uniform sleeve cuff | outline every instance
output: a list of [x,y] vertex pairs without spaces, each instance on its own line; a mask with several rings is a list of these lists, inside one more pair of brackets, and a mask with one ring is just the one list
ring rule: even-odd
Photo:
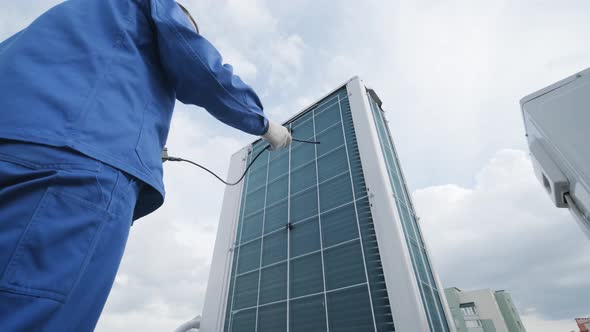
[[264,122],[265,124],[261,135],[259,136],[262,136],[268,133],[270,125],[270,121],[266,118],[264,118]]

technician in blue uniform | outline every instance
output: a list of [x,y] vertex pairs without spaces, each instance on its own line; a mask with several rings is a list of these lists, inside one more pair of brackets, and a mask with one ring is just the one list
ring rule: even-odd
[[50,9],[26,28],[0,44],[0,331],[90,331],[94,329],[114,280],[123,253],[131,222],[156,210],[164,201],[161,154],[167,137],[175,99],[202,107],[222,122],[250,134],[262,136],[275,150],[290,145],[291,138],[287,129],[268,120],[263,113],[262,104],[253,90],[234,75],[231,66],[223,64],[220,54],[199,32],[190,15],[173,0],[70,0]]

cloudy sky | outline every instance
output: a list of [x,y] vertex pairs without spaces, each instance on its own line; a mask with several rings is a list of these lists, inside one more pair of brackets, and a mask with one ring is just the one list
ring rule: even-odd
[[[549,1],[545,0],[497,1],[462,0],[334,1],[186,0],[182,3],[192,12],[203,33],[218,47],[237,72],[259,92],[271,119],[284,120],[352,76],[359,75],[381,96],[436,266],[445,287],[507,289],[512,295],[529,332],[566,332],[576,329],[573,318],[590,315],[590,242],[583,237],[567,211],[554,209],[532,174],[518,101],[525,95],[590,66],[590,3],[586,0]],[[201,312],[224,187],[208,175],[184,164],[165,164],[165,179],[168,195],[165,207],[136,223],[132,230],[121,268],[97,331],[168,331]],[[178,104],[168,145],[171,154],[199,161],[225,175],[231,154],[254,139],[215,122],[203,109]],[[0,40],[8,37],[58,1],[25,0],[0,2]]]

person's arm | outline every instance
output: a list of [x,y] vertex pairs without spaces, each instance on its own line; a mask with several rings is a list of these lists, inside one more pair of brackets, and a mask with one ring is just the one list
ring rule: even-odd
[[263,107],[259,98],[254,91],[237,76],[233,74],[233,68],[227,64],[223,64],[222,57],[212,44],[197,32],[189,19],[174,0],[151,0],[151,16],[155,27],[161,62],[168,77],[174,86],[178,100],[182,102],[196,105],[204,108],[217,119],[235,128],[254,135],[263,135],[267,133],[269,126],[269,122],[263,112]]
[[21,30],[0,43],[0,53],[2,53],[11,43],[17,39],[24,30]]

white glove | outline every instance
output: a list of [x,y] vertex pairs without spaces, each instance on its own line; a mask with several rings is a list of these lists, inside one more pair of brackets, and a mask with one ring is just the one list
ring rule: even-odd
[[279,150],[288,147],[291,143],[292,138],[290,133],[287,128],[269,120],[268,129],[266,133],[261,137],[270,144],[270,150],[274,151],[275,150]]

